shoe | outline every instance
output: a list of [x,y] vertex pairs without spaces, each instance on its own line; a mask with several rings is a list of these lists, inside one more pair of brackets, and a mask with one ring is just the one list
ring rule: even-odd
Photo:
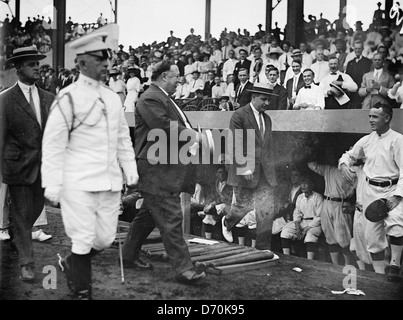
[[52,235],[49,235],[44,232],[43,231],[41,228],[40,230],[33,232],[32,233],[32,240],[36,240],[41,242],[44,241],[48,240],[52,238]]
[[26,265],[21,267],[21,272],[22,280],[27,282],[32,281],[35,279],[35,275],[33,269],[34,268],[30,265]]
[[196,268],[192,268],[192,269],[186,271],[176,276],[176,280],[181,283],[188,284],[192,284],[196,282],[205,277],[206,277],[206,273],[203,271],[201,271]]
[[58,263],[61,271],[65,274],[67,283],[67,285],[70,291],[74,292],[74,276],[71,263],[71,254],[69,254],[64,258],[61,257],[59,253],[58,255],[59,259]]
[[400,267],[393,265],[392,264],[389,268],[387,275],[387,277],[388,281],[392,282],[396,282],[400,281],[400,276],[399,278],[400,271]]
[[129,268],[143,270],[153,270],[153,268],[152,264],[142,261],[139,257],[132,262],[130,262],[123,260],[123,265],[125,268]]
[[232,231],[228,231],[225,225],[225,216],[224,216],[221,221],[222,225],[222,233],[224,237],[228,242],[232,243],[233,241]]
[[10,240],[10,237],[8,229],[4,229],[0,230],[0,240],[4,241],[6,240]]

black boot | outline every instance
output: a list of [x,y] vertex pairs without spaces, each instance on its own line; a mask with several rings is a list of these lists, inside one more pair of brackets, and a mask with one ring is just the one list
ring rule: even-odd
[[74,298],[78,300],[92,300],[92,292],[91,269],[91,254],[82,255],[78,255],[73,253],[72,255],[73,259],[73,268],[75,276],[75,291]]

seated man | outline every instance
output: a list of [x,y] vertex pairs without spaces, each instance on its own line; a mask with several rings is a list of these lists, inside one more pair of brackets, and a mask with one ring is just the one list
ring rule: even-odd
[[224,95],[222,96],[221,96],[219,104],[219,110],[222,111],[234,111],[234,109],[232,103],[231,104],[229,96]]
[[301,178],[301,187],[303,194],[299,195],[296,202],[296,206],[294,211],[293,220],[285,225],[281,233],[283,252],[284,254],[289,255],[291,242],[293,240],[303,240],[307,245],[307,258],[313,260],[317,247],[318,239],[322,232],[320,218],[323,200],[322,196],[318,193],[313,191],[313,181],[308,177],[306,176]]
[[273,96],[270,103],[270,110],[287,110],[288,105],[287,96],[287,91],[284,87],[277,83],[280,75],[279,69],[273,66],[266,66],[266,70],[265,71],[269,86],[273,88],[273,93],[277,95],[278,96]]
[[210,202],[204,207],[203,211],[205,215],[203,221],[203,225],[205,233],[206,238],[211,239],[214,227],[217,221],[220,221],[225,214],[230,210],[233,197],[233,188],[229,185],[227,183],[228,174],[225,166],[223,165],[218,168],[216,173],[215,192],[213,196],[214,200]]
[[186,78],[183,76],[182,75],[179,79],[178,85],[177,85],[175,93],[173,95],[174,99],[177,100],[182,99],[186,99],[189,97],[190,93],[189,86],[186,82]]
[[323,110],[325,106],[325,99],[323,91],[320,87],[316,85],[313,81],[315,74],[311,69],[305,69],[303,72],[303,78],[305,86],[299,90],[295,103],[293,107],[294,110]]

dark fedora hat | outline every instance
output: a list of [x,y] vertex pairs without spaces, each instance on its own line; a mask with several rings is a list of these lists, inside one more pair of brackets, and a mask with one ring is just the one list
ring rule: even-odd
[[273,96],[278,96],[278,95],[273,93],[273,91],[268,85],[259,83],[255,83],[252,89],[246,89],[249,91],[253,93],[268,95]]
[[17,61],[25,60],[29,59],[42,60],[46,58],[46,55],[39,53],[36,46],[31,46],[29,47],[23,47],[13,50],[13,54],[11,58],[10,58],[5,62],[10,63],[14,63]]
[[378,222],[382,220],[388,216],[389,210],[387,206],[387,201],[384,197],[374,201],[366,208],[365,212],[365,216],[369,221],[374,222]]

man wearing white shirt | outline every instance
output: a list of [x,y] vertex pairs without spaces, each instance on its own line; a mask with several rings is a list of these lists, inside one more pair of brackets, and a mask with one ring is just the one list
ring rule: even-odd
[[222,73],[223,79],[227,79],[227,76],[234,73],[235,67],[238,61],[239,60],[235,59],[235,51],[233,50],[229,50],[228,55],[228,60],[226,61],[225,62],[223,66]]
[[215,80],[215,84],[212,88],[212,98],[217,99],[221,98],[224,94],[225,96],[225,88],[223,84],[222,82],[221,84],[221,79],[219,76],[215,76],[214,82]]
[[313,80],[315,76],[314,72],[310,69],[306,69],[303,73],[303,78],[305,85],[304,87],[300,89],[293,107],[294,110],[323,110],[325,106],[325,100],[323,92],[320,87],[313,83]]
[[[344,109],[348,108],[348,100],[347,102],[340,100],[341,96],[346,95],[346,91],[344,94],[339,93],[330,86],[333,84],[348,92],[357,92],[358,88],[357,84],[354,81],[348,74],[338,71],[338,66],[339,60],[336,58],[331,58],[329,61],[330,74],[321,80],[320,87],[323,91],[325,98],[325,109]],[[342,101],[341,105],[338,101]]]
[[265,78],[264,73],[265,68],[268,63],[268,59],[267,61],[266,57],[262,56],[262,51],[260,47],[256,47],[253,52],[254,59],[249,59],[252,61],[249,72],[250,77],[249,81],[253,83],[255,82],[254,75],[255,75],[255,71],[254,69],[256,65],[257,62],[260,63],[259,59],[263,60],[262,61],[262,65],[261,70],[263,70],[262,77]]
[[307,45],[305,42],[301,42],[299,46],[299,48],[302,54],[302,64],[306,66],[308,68],[310,68],[313,62],[313,59],[310,54],[307,53]]
[[[290,65],[292,65],[292,62],[295,61],[299,61],[301,65],[301,71],[304,71],[307,67],[302,62],[302,54],[300,50],[298,49],[294,49],[291,55],[292,61],[291,59]],[[285,74],[284,83],[286,84],[288,80],[294,77],[294,72],[292,68],[288,68]]]
[[179,78],[179,82],[176,88],[175,94],[174,95],[174,99],[178,100],[179,99],[185,99],[189,97],[190,93],[189,86],[186,82],[186,80],[184,76],[183,76]]
[[326,76],[330,74],[330,71],[328,62],[324,60],[324,52],[322,51],[317,51],[316,54],[316,62],[312,64],[311,68],[315,75],[314,82],[318,85],[319,85],[321,80]]
[[202,90],[204,89],[204,82],[203,80],[199,78],[200,74],[198,70],[197,72],[196,70],[192,72],[192,77],[194,78],[190,81],[189,86],[190,95],[188,96],[191,98],[195,96],[195,91],[199,89]]

